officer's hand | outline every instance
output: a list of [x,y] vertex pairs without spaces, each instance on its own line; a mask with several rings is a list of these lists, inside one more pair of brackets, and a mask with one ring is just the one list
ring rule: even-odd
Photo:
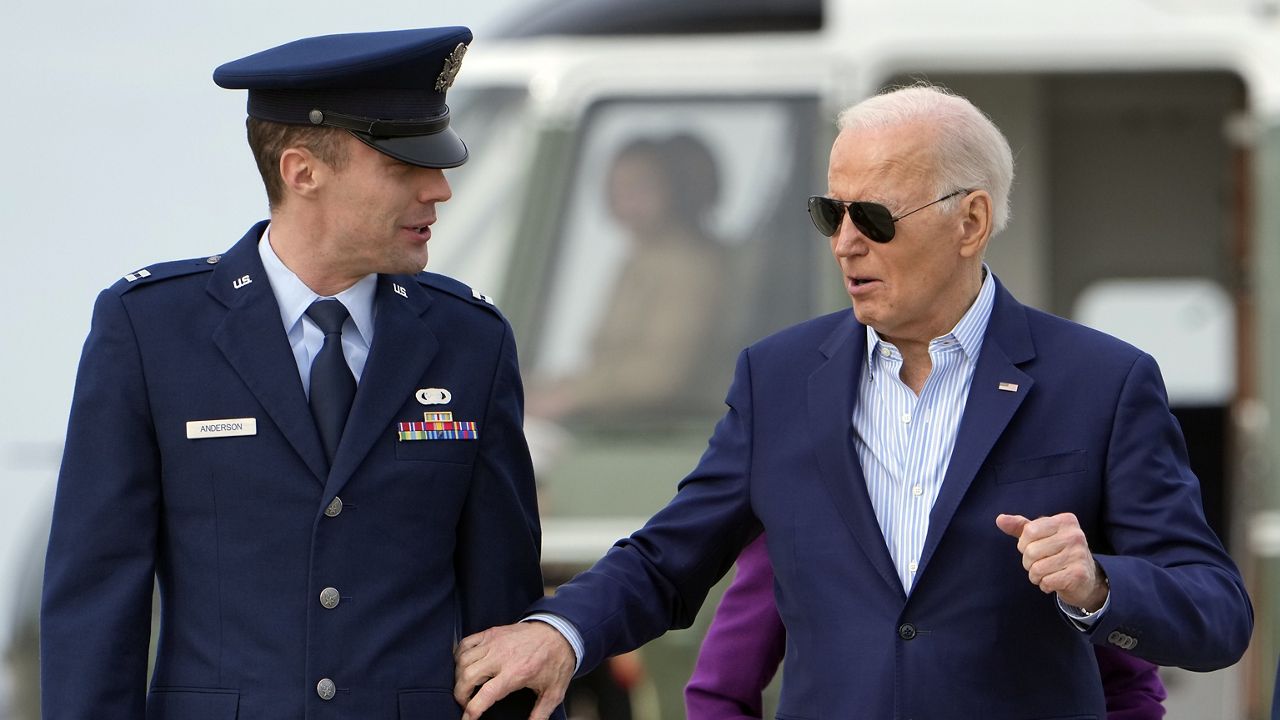
[[1017,547],[1023,558],[1023,567],[1027,570],[1030,581],[1046,593],[1056,593],[1063,603],[1092,612],[1099,610],[1107,599],[1108,591],[1101,568],[1094,560],[1083,532],[1075,515],[1070,513],[1029,520],[1024,516],[1000,514],[996,519],[996,524],[1004,533],[1018,539]]
[[542,622],[530,621],[490,629],[463,639],[455,652],[456,670],[455,699],[464,709],[463,720],[476,720],[496,702],[511,693],[522,688],[531,688],[539,696],[529,720],[547,720],[563,699],[576,665],[576,657],[567,640],[554,627]]

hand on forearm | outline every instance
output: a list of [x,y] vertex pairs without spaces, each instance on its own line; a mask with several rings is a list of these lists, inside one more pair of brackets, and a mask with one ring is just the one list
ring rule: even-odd
[[539,695],[530,720],[546,720],[562,701],[576,664],[574,652],[566,639],[554,628],[542,622],[527,622],[493,628],[463,639],[455,652],[456,670],[455,698],[464,708],[463,720],[475,720],[500,699],[521,688],[529,688]]

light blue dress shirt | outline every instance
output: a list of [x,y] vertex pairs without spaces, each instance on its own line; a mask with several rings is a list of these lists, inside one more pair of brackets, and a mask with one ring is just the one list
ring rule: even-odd
[[344,355],[358,384],[362,375],[373,339],[374,325],[374,302],[377,279],[376,274],[367,275],[352,286],[334,296],[320,296],[304,284],[277,256],[270,244],[270,225],[257,246],[270,285],[280,310],[282,323],[297,365],[303,388],[309,399],[309,384],[311,364],[323,344],[323,333],[305,312],[313,302],[324,297],[331,297],[342,302],[351,315],[343,325],[342,340]]
[[852,440],[863,471],[871,503],[904,590],[910,593],[928,529],[929,516],[949,464],[994,301],[994,279],[988,272],[976,299],[949,334],[932,339],[927,349],[933,365],[919,396],[899,378],[904,360],[898,348],[880,337],[874,329],[867,325],[867,364],[858,384],[858,397],[851,419]]

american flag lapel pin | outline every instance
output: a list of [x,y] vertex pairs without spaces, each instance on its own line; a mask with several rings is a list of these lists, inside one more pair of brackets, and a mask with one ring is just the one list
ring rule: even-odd
[[1002,391],[1011,392],[1018,392],[1019,385],[1015,383],[1005,382],[1000,382],[998,385],[998,390]]

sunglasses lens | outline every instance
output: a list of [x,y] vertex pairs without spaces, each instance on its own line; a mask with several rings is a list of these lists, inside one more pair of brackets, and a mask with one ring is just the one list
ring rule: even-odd
[[811,196],[808,201],[808,209],[812,222],[821,234],[828,237],[833,236],[838,230],[844,210],[842,205],[828,198],[820,196]]
[[884,206],[876,203],[866,202],[854,202],[849,205],[849,213],[853,221],[860,231],[870,239],[879,243],[886,243],[893,239],[895,232],[895,224],[891,212]]
[[808,201],[808,210],[813,223],[820,233],[828,237],[834,236],[838,231],[847,207],[847,211],[854,224],[863,235],[875,242],[887,243],[895,236],[895,223],[891,212],[885,207],[877,203],[865,202],[851,202],[847,204],[821,196],[811,196]]

